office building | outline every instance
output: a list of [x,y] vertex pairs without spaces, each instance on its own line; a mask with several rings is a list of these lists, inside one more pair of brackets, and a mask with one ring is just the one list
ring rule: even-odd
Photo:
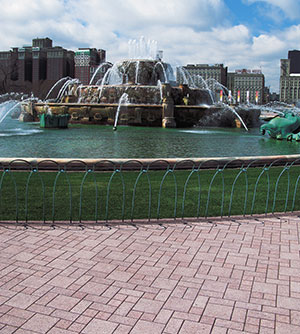
[[59,46],[52,46],[52,40],[48,38],[37,38],[32,40],[32,46],[13,47],[10,51],[4,51],[0,52],[0,93],[13,92],[20,92],[29,93],[33,92],[35,96],[44,97],[53,84],[63,77],[74,77],[74,52],[65,49]]
[[207,65],[209,64],[188,64],[188,65],[176,68],[177,74],[176,76],[177,80],[177,84],[188,84],[190,85],[194,83],[197,87],[204,87],[205,85],[203,81],[207,81],[209,79],[214,80],[223,85],[226,86],[227,82],[227,67],[224,67],[223,64]]
[[290,104],[296,104],[300,99],[300,51],[294,50],[288,52],[288,59],[281,59],[280,78],[280,101]]
[[243,69],[228,73],[228,81],[227,86],[233,98],[233,102],[241,103],[264,104],[265,79],[263,74],[261,70],[256,70]]
[[300,74],[300,51],[298,50],[293,50],[288,52],[288,58],[290,61],[290,73],[296,74]]
[[106,54],[105,50],[100,49],[98,50],[94,48],[79,48],[75,53],[74,62],[75,60],[75,78],[78,78],[82,84],[89,84],[91,79],[93,78],[93,85],[97,82],[103,74],[108,67],[103,66],[101,73],[101,67],[94,77],[94,75],[98,68],[100,64],[105,63],[106,58]]

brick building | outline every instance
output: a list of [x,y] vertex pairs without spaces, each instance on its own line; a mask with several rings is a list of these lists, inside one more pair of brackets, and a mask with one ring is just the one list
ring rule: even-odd
[[[104,63],[106,58],[106,54],[105,50],[100,49],[98,50],[94,48],[79,48],[75,53],[75,59],[74,57],[75,65],[75,78],[78,78],[82,84],[89,84],[91,79],[98,68],[100,64]],[[97,81],[97,79],[102,75],[99,72],[99,76],[97,73],[93,81],[94,85]],[[103,71],[107,69],[103,68]]]
[[48,38],[37,38],[32,40],[32,46],[15,47],[8,51],[4,51],[0,52],[0,93],[13,92],[20,92],[29,93],[33,92],[35,96],[44,97],[52,85],[60,79],[64,77],[74,77],[74,52],[65,49],[59,46],[52,47],[52,40]]

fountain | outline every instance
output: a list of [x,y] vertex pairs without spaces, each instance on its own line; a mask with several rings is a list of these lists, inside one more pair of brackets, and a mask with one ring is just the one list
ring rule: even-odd
[[[78,80],[67,77],[60,80],[50,90],[45,101],[40,101],[32,97],[7,94],[0,96],[0,116],[2,121],[0,134],[1,156],[23,158],[29,157],[54,158],[131,158],[135,159],[150,158],[178,158],[238,156],[292,154],[298,154],[300,142],[277,141],[261,136],[258,128],[251,128],[261,111],[269,118],[271,114],[282,114],[288,106],[280,105],[246,105],[230,106],[229,91],[211,79],[206,81],[200,76],[193,77],[187,74],[183,84],[176,86],[171,66],[163,61],[157,50],[157,44],[152,41],[130,41],[129,59],[120,60],[113,65],[108,63],[99,66],[91,80],[89,85],[82,85]],[[38,124],[32,122],[47,112],[49,107],[54,115],[68,115],[72,118],[68,130],[40,128]],[[20,122],[7,116],[16,110],[22,105],[22,118],[29,122]],[[221,89],[223,93],[223,101],[217,101]],[[245,129],[249,127],[249,131],[237,128],[239,123]],[[137,125],[134,128],[121,125]],[[16,100],[8,103],[7,100]]]
[[[217,193],[222,194],[222,187],[212,183],[217,175],[221,175],[224,196],[224,185],[223,168],[219,166],[219,162],[237,159],[245,160],[245,156],[256,156],[298,154],[300,143],[296,142],[292,145],[286,141],[273,141],[261,137],[257,129],[252,129],[248,132],[241,129],[211,129],[196,127],[192,129],[163,129],[157,127],[180,127],[198,125],[206,118],[216,124],[217,115],[228,118],[228,126],[238,121],[246,128],[252,121],[241,116],[240,111],[223,102],[214,102],[215,89],[222,89],[225,98],[228,93],[224,88],[214,83],[215,87],[210,90],[209,83],[199,78],[201,88],[192,82],[193,78],[178,87],[174,86],[170,67],[159,59],[148,59],[140,58],[135,55],[132,59],[119,62],[109,68],[100,80],[94,76],[89,85],[83,86],[75,79],[65,78],[59,83],[63,84],[54,100],[50,100],[50,96],[58,86],[53,87],[48,95],[48,101],[39,102],[31,98],[21,102],[3,105],[0,136],[1,156],[9,159],[2,159],[2,180],[7,175],[15,185],[17,216],[19,207],[17,196],[20,192],[10,168],[20,163],[30,173],[26,185],[26,224],[28,204],[27,200],[29,185],[32,190],[31,176],[38,175],[37,183],[41,185],[44,194],[44,178],[38,172],[43,169],[43,163],[37,163],[41,157],[58,173],[54,181],[52,214],[54,222],[56,184],[60,175],[65,175],[64,183],[68,188],[63,192],[62,207],[66,208],[64,199],[70,194],[70,216],[72,211],[71,183],[65,172],[79,164],[86,172],[80,186],[80,202],[79,215],[81,220],[83,192],[92,200],[96,191],[96,212],[98,208],[98,185],[102,196],[102,192],[93,172],[105,171],[105,177],[109,178],[107,190],[108,195],[113,177],[132,164],[139,166],[140,172],[134,186],[133,204],[135,196],[135,190],[140,176],[148,172],[148,167],[156,167],[149,162],[149,158],[156,158],[168,166],[160,185],[160,191],[168,173],[175,171],[179,159],[183,157],[191,170],[184,186],[184,201],[188,182],[191,176],[190,190],[199,188],[199,195],[192,196],[191,201],[200,200],[200,170],[194,162],[202,160],[205,156],[209,162],[216,157],[220,157],[217,168],[209,186],[205,216],[207,218],[210,190],[214,188]],[[74,125],[66,131],[42,129],[32,130],[38,125],[31,123],[19,123],[23,131],[4,133],[9,125],[12,130],[16,125],[16,120],[12,120],[7,117],[20,103],[23,108],[23,116],[28,115],[34,119],[40,115],[44,115],[50,107],[54,115],[68,114],[74,122],[98,123],[96,126]],[[233,183],[231,195],[238,177],[244,173],[246,178],[245,213],[248,190],[247,168],[242,167]],[[175,187],[175,209],[177,206],[177,174],[179,182],[182,175],[180,171],[173,174],[171,181]],[[260,108],[248,106],[244,108],[251,116],[260,114]],[[149,185],[149,199],[152,195],[151,184],[156,183],[146,174],[146,186]],[[108,124],[112,125],[114,130],[120,125],[144,125],[148,127],[119,127],[118,131],[113,132]],[[89,169],[89,161],[101,161],[102,158],[106,166],[102,167],[100,163],[93,163],[93,168]],[[119,168],[112,158],[117,158],[119,163],[123,157],[127,161]],[[109,163],[114,170],[111,176],[106,172]],[[42,203],[41,192],[37,192],[40,208]],[[148,43],[147,47],[152,51],[156,43]],[[123,192],[125,198],[123,177],[120,173]],[[143,198],[148,190],[141,187]],[[195,171],[198,176],[198,180],[191,178]],[[268,168],[263,168],[266,173],[269,181]],[[223,215],[223,197],[220,214]],[[221,119],[219,126],[224,125],[224,119]],[[31,134],[20,139],[19,135],[29,134]],[[146,48],[142,48],[140,54],[144,54]],[[138,49],[136,43],[130,42],[134,47]],[[60,158],[71,158],[68,162]],[[90,178],[92,183],[84,183]],[[118,182],[113,185],[118,190]],[[118,192],[118,197],[122,198],[122,193]],[[96,86],[91,84],[98,79]],[[294,139],[300,140],[300,135]],[[9,162],[9,169],[5,167]],[[231,211],[231,197],[229,215]],[[249,112],[252,107],[254,111]],[[24,183],[22,187],[24,193]]]
[[[216,106],[205,106],[206,110],[219,108],[220,112],[211,113],[203,116],[198,122],[213,119],[212,125],[216,127],[206,127],[204,123],[201,127],[166,129],[159,127],[135,127],[119,126],[135,121],[137,108],[132,109],[133,99],[128,93],[132,88],[129,84],[127,90],[122,93],[117,105],[112,107],[110,126],[106,126],[106,122],[100,122],[96,125],[90,124],[71,124],[67,130],[40,128],[37,123],[27,122],[21,122],[8,116],[21,105],[28,107],[31,103],[35,105],[40,103],[33,98],[14,100],[0,103],[0,114],[2,121],[0,125],[0,144],[2,157],[26,158],[32,157],[43,158],[71,158],[75,159],[88,158],[131,158],[135,159],[150,158],[175,158],[243,156],[276,155],[298,154],[300,142],[295,138],[293,145],[287,140],[279,141],[266,137],[262,137],[257,126],[246,131],[244,129],[230,128],[233,115],[237,119],[230,107],[220,103]],[[262,106],[247,106],[248,110],[254,109],[276,115],[283,115],[287,105],[277,104]],[[172,87],[159,82],[154,92],[160,104],[165,104]],[[220,125],[228,123],[228,128],[217,127],[219,114],[223,116]],[[76,89],[78,98],[80,98],[80,91],[84,89],[79,85],[71,89]],[[147,122],[153,122],[152,116],[149,112]],[[65,103],[61,106],[63,114],[63,108],[73,103]],[[21,117],[31,117],[31,113],[25,113]],[[293,113],[299,113],[299,109],[294,108]],[[119,131],[111,131],[114,125]],[[142,107],[139,114],[144,117]],[[161,113],[161,109],[157,109],[157,114]],[[43,103],[45,111],[47,104]],[[86,123],[91,123],[88,118]],[[87,106],[81,104],[82,108]],[[243,121],[247,119],[243,116]],[[180,118],[175,119],[179,122]]]
[[77,79],[65,78],[60,80],[61,87],[56,97],[50,100],[51,95],[57,87],[58,83],[50,89],[45,101],[32,103],[22,105],[24,113],[30,113],[35,120],[44,112],[46,104],[51,108],[53,115],[69,114],[71,123],[82,123],[114,125],[115,120],[121,98],[126,94],[129,102],[121,117],[118,121],[118,125],[126,125],[164,127],[190,127],[200,125],[202,119],[215,119],[217,114],[226,113],[226,122],[217,125],[234,127],[241,124],[246,130],[248,126],[252,126],[259,117],[259,109],[249,115],[246,120],[239,112],[223,103],[216,103],[214,96],[216,89],[222,89],[225,96],[228,92],[216,82],[206,82],[201,78],[201,85],[196,85],[194,78],[186,74],[184,84],[177,86],[171,65],[161,60],[162,56],[157,49],[157,43],[151,40],[147,41],[142,37],[138,40],[129,41],[129,58],[117,62],[113,65],[106,63],[100,65],[92,77],[89,85],[82,85]]
[[[95,79],[100,72],[100,76],[102,71],[104,68],[105,72],[113,65],[111,63],[105,62],[101,64],[100,64],[96,70],[95,71],[89,83],[89,85],[92,85]],[[97,79],[96,85],[98,85],[100,80],[100,84],[102,80],[103,79],[99,79],[98,81]],[[105,68],[106,66],[106,70]]]
[[14,101],[7,101],[1,104],[0,113],[0,125],[6,117],[19,105],[19,103]]
[[28,97],[28,95],[27,94],[19,93],[9,93],[11,94],[6,94],[0,95],[0,125],[8,115],[12,115],[10,116],[15,119],[22,117],[27,116],[27,119],[24,121],[31,121],[32,119],[29,114],[22,114],[22,104],[27,105],[27,104],[37,100],[36,98],[32,97]]
[[64,77],[60,79],[50,88],[50,89],[47,94],[45,98],[45,100],[49,100],[48,99],[52,92],[55,88],[56,87],[62,82],[73,78],[69,77]]
[[117,126],[120,112],[121,108],[123,105],[127,105],[129,104],[128,95],[127,93],[123,93],[123,94],[120,99],[116,114],[114,123],[113,130],[115,131],[117,130]]

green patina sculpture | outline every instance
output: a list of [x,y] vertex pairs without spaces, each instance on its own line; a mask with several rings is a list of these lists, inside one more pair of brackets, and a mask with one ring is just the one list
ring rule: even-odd
[[300,116],[288,110],[285,111],[283,116],[277,116],[268,122],[268,123],[261,126],[260,130],[263,135],[267,132],[270,136],[272,138],[280,140],[284,139],[289,140],[293,140],[300,141]]

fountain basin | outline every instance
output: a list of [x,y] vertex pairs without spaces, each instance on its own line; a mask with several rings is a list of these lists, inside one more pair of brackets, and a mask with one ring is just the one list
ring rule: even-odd
[[24,123],[7,117],[1,125],[0,141],[2,157],[9,157],[72,158],[76,159],[87,158],[130,158],[134,159],[147,158],[175,158],[256,156],[299,154],[300,142],[291,143],[287,141],[277,141],[261,135],[258,128],[251,128],[248,132],[243,129],[235,128],[207,128],[165,129],[161,127],[119,126],[117,131],[112,131],[113,125],[79,124],[70,123],[67,130],[39,128],[39,123]]

